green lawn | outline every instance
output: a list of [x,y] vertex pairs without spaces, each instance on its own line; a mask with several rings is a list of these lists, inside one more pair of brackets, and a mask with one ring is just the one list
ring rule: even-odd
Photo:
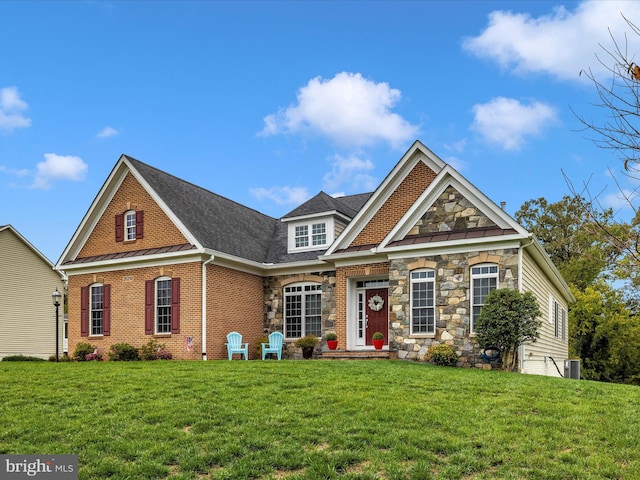
[[0,454],[79,454],[80,479],[320,479],[341,478],[364,479],[640,479],[640,389],[636,387],[505,373],[440,367],[400,361],[235,361],[200,362],[70,363],[24,363],[0,362]]

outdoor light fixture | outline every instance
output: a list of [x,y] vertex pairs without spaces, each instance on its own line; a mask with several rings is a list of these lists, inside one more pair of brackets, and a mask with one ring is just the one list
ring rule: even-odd
[[59,307],[61,304],[62,294],[58,291],[57,286],[55,290],[52,294],[52,300],[56,310],[56,319],[55,332],[56,344],[55,361],[58,362],[59,360]]

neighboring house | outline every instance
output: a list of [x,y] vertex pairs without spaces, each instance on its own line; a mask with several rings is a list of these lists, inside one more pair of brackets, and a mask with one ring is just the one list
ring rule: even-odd
[[[55,308],[52,302],[52,294],[56,288],[64,295],[64,282],[59,272],[55,271],[51,262],[10,225],[0,226],[0,358],[16,355],[34,356],[46,359],[55,354],[56,348]],[[60,305],[59,312],[58,348],[60,357],[63,352],[64,305]]]
[[[474,322],[488,293],[496,287],[533,291],[543,308],[543,325],[539,342],[520,348],[521,371],[558,375],[549,358],[559,363],[567,357],[567,307],[573,298],[566,284],[537,241],[512,218],[421,143],[416,141],[373,193],[333,198],[322,192],[280,219],[274,219],[124,155],[119,159],[56,265],[68,275],[70,353],[78,342],[90,342],[105,353],[111,344],[125,342],[139,346],[153,339],[164,344],[176,359],[226,359],[226,333],[240,331],[252,352],[264,331],[283,331],[289,356],[295,349],[293,342],[304,335],[324,336],[329,331],[337,333],[341,349],[356,354],[373,350],[371,336],[377,330],[385,334],[385,349],[400,358],[423,359],[431,345],[445,343],[455,346],[464,366],[489,368],[474,340]],[[327,349],[322,341],[317,353]]]

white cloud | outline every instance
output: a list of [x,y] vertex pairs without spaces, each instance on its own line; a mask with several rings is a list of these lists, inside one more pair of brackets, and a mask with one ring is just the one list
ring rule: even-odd
[[528,105],[523,104],[513,98],[497,97],[484,104],[478,104],[473,107],[475,118],[471,128],[479,133],[489,142],[499,146],[506,150],[518,150],[525,141],[526,137],[540,134],[545,125],[556,122],[557,118],[557,113],[550,105],[539,102],[533,102]]
[[98,138],[107,138],[118,135],[119,131],[109,126],[105,126],[97,135]]
[[325,174],[323,178],[323,189],[331,191],[335,190],[346,183],[350,183],[355,190],[364,190],[369,191],[375,189],[376,181],[372,176],[362,173],[374,169],[374,164],[368,159],[363,159],[354,154],[346,157],[336,154],[333,158],[331,171]]
[[16,176],[17,177],[22,177],[26,176],[31,172],[27,169],[17,169],[11,168],[1,165],[0,166],[0,172]]
[[51,153],[44,153],[45,161],[37,164],[37,173],[31,188],[44,189],[49,189],[51,181],[62,180],[80,181],[83,180],[88,169],[88,165],[82,161],[81,157],[73,156],[63,156]]
[[21,99],[17,87],[12,86],[0,89],[0,131],[11,132],[17,128],[23,128],[31,126],[31,120],[21,113],[28,108],[28,104]]
[[603,198],[603,205],[607,208],[611,208],[614,210],[622,210],[631,209],[633,204],[637,203],[638,197],[638,192],[626,189],[624,189],[620,192],[605,195]]
[[379,83],[366,79],[359,73],[343,72],[328,80],[318,77],[312,79],[298,91],[296,104],[264,118],[265,127],[260,134],[264,136],[279,134],[306,132],[323,135],[339,145],[357,147],[371,145],[382,140],[394,146],[404,145],[417,135],[418,127],[413,125],[391,110],[401,98],[401,92],[383,82]]
[[[599,44],[609,48],[613,47],[609,31],[619,42],[624,43],[624,32],[631,31],[620,13],[633,20],[640,17],[640,2],[588,0],[578,4],[573,11],[560,7],[555,8],[551,14],[533,18],[530,14],[505,11],[494,11],[489,16],[489,24],[481,34],[464,40],[462,47],[476,56],[496,61],[503,69],[522,75],[534,72],[543,72],[562,79],[578,79],[580,70],[591,67],[596,74],[603,69],[594,56],[604,54]],[[635,34],[629,34],[629,52],[639,52],[640,41]]]
[[310,198],[310,195],[307,189],[303,187],[296,187],[282,186],[284,187],[256,188],[250,189],[250,191],[258,200],[266,199],[270,200],[279,205],[300,205]]

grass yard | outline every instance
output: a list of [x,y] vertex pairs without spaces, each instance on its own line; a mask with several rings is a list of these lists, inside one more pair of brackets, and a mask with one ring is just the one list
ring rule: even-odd
[[29,363],[0,362],[0,454],[79,454],[79,479],[378,479],[640,479],[640,389],[636,387],[515,374],[440,367],[400,361],[235,361],[173,362]]

